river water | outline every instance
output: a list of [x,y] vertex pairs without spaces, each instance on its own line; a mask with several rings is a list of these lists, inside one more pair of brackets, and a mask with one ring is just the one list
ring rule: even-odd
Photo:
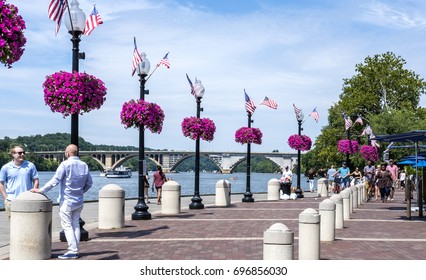
[[[133,172],[132,178],[108,178],[101,176],[99,172],[91,172],[93,183],[92,188],[86,193],[84,197],[86,201],[93,200],[98,200],[99,192],[106,184],[116,184],[123,188],[125,192],[125,198],[138,198],[138,172]],[[232,193],[244,193],[246,190],[246,173],[234,173],[230,174],[212,173],[206,173],[200,172],[200,196],[211,194],[215,194],[215,188],[217,181],[224,179],[231,183],[231,189]],[[180,173],[166,173],[167,177],[179,183],[181,187],[181,196],[194,195],[194,187],[195,173],[191,172],[182,172]],[[279,179],[282,175],[275,173],[251,173],[250,187],[251,193],[256,193],[267,192],[268,181],[274,178]],[[50,180],[55,172],[39,172],[40,182],[41,187]],[[49,198],[55,203],[57,201],[59,186],[57,186],[45,194]],[[302,176],[301,181],[303,191],[309,190],[309,188],[306,177]],[[149,172],[149,182],[152,183],[152,179],[153,173]],[[157,194],[149,189],[150,196],[154,196]],[[3,200],[1,198],[0,203],[0,208],[4,208]],[[297,181],[296,176],[294,176],[293,185],[296,185]]]

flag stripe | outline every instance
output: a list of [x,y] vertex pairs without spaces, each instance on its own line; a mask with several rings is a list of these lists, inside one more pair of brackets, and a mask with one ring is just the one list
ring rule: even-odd
[[299,119],[301,115],[301,109],[297,108],[293,102],[293,106],[296,116],[296,118]]
[[191,94],[195,96],[195,90],[193,84],[188,75],[187,73],[186,75],[187,79],[190,85],[191,90]]
[[310,114],[311,118],[312,116],[317,123],[319,119],[319,115],[315,107],[314,109]]
[[170,63],[168,57],[169,51],[160,61],[157,65],[157,67],[161,65],[163,65],[168,68],[170,68]]

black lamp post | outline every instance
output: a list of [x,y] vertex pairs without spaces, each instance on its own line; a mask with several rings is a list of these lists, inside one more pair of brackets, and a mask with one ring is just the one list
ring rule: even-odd
[[[79,52],[79,44],[81,40],[80,38],[85,26],[86,21],[86,17],[83,11],[79,7],[78,1],[74,0],[70,3],[69,13],[64,13],[64,23],[68,31],[72,35],[71,41],[73,45],[72,52],[72,72],[79,72],[79,59],[85,59],[85,54]],[[78,117],[78,113],[71,114],[71,143],[78,147],[79,133]],[[89,241],[89,234],[83,227],[85,223],[80,217],[79,224],[80,222],[80,241]],[[60,240],[65,243],[66,239],[63,229],[60,233]]]
[[[302,151],[298,150],[297,159],[297,188],[295,192],[297,197],[298,198],[302,198],[304,197],[303,192],[301,188],[301,152]],[[301,128],[304,117],[303,111],[298,114],[296,114],[296,118],[298,123],[298,135],[301,136],[301,131],[303,130],[302,126]]]
[[[249,141],[247,144],[247,157],[246,164],[247,162],[246,177],[246,190],[242,199],[242,202],[254,202],[253,194],[251,192],[251,185],[250,187],[251,181],[251,144]],[[251,128],[251,123],[254,123],[251,119],[252,114],[248,111],[248,128]]]
[[[150,208],[145,204],[144,193],[144,176],[146,176],[146,165],[144,151],[144,127],[139,127],[139,151],[138,174],[138,199],[137,203],[134,207],[135,211],[132,215],[132,220],[147,220],[151,219],[151,214],[147,210]],[[146,57],[146,55],[143,51],[141,54],[142,62],[138,65],[137,69],[140,83],[140,100],[144,100],[144,96],[149,93],[145,88],[146,78],[149,72],[150,68],[150,63]]]
[[[194,194],[189,205],[189,209],[203,209],[204,205],[200,196],[199,187],[200,165],[200,136],[199,134],[196,140],[195,155],[195,173],[194,190]],[[196,81],[194,89],[196,100],[197,107],[196,111],[196,115],[199,120],[200,116],[200,112],[204,110],[201,107],[201,100],[204,94],[204,87],[202,86],[200,81]]]

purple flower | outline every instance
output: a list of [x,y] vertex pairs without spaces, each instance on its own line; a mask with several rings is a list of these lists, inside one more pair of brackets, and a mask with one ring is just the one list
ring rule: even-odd
[[143,129],[147,128],[153,133],[161,133],[163,123],[165,116],[164,112],[159,105],[154,103],[150,103],[140,99],[136,101],[132,99],[131,101],[123,103],[121,114],[120,112],[121,123],[124,124],[126,129],[132,127],[140,129],[142,127]]
[[106,88],[103,81],[89,74],[76,72],[72,73],[61,71],[48,76],[43,84],[45,104],[49,106],[53,112],[58,112],[62,114],[64,118],[69,115],[74,114],[82,114],[101,107],[106,99]]
[[18,13],[18,8],[11,4],[6,4],[4,0],[0,0],[0,63],[9,68],[11,68],[13,63],[20,59],[24,51],[24,46],[26,42],[26,39],[22,31],[26,28],[25,22],[22,18]]
[[213,121],[207,118],[185,117],[181,125],[183,134],[185,137],[189,137],[195,141],[199,137],[204,140],[209,142],[213,140],[216,129],[215,125]]
[[255,128],[242,127],[236,131],[235,136],[235,141],[242,144],[249,143],[261,144],[263,135],[260,130],[261,129]]
[[339,140],[338,145],[338,149],[340,153],[347,154],[355,154],[358,150],[359,149],[359,145],[357,141],[355,140],[349,140],[345,139],[343,140]]
[[367,145],[363,145],[360,150],[360,152],[362,156],[366,161],[370,160],[374,162],[379,160],[378,151],[376,147],[371,146]]
[[302,135],[294,134],[289,137],[287,142],[292,149],[303,151],[307,151],[311,149],[312,143],[311,139],[307,136],[306,135]]

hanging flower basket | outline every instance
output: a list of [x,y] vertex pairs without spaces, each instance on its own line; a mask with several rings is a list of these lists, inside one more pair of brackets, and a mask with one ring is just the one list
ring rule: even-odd
[[183,134],[185,137],[189,137],[194,140],[195,140],[199,137],[204,140],[209,142],[213,140],[216,129],[214,122],[208,118],[186,117],[183,121],[181,125]]
[[106,99],[106,88],[103,81],[89,74],[76,72],[72,73],[61,71],[48,76],[43,84],[45,104],[49,106],[53,112],[58,112],[62,114],[64,118],[72,114],[82,114],[101,107]]
[[12,64],[20,59],[24,51],[24,46],[26,42],[26,39],[22,31],[26,28],[25,22],[22,17],[18,13],[18,8],[11,4],[6,4],[4,0],[0,0],[0,63],[9,68],[11,68]]
[[359,145],[357,141],[355,140],[350,140],[344,139],[346,140],[339,140],[338,145],[338,149],[340,153],[347,154],[354,154],[358,151],[359,147]]
[[289,137],[287,142],[292,149],[303,151],[307,151],[311,149],[312,143],[312,142],[309,136],[303,135],[294,134]]
[[139,129],[141,128],[139,127],[148,128],[152,133],[156,133],[160,134],[162,130],[162,127],[165,115],[163,111],[160,106],[154,103],[150,103],[140,99],[136,101],[132,99],[131,101],[123,103],[121,114],[120,112],[121,123],[124,124],[126,129],[132,127]]
[[374,162],[378,161],[379,159],[378,152],[377,148],[369,145],[363,145],[360,150],[360,152],[362,156],[366,161],[370,160]]
[[248,143],[261,144],[263,135],[259,128],[255,128],[242,127],[236,131],[235,136],[235,141],[238,143],[244,144]]

